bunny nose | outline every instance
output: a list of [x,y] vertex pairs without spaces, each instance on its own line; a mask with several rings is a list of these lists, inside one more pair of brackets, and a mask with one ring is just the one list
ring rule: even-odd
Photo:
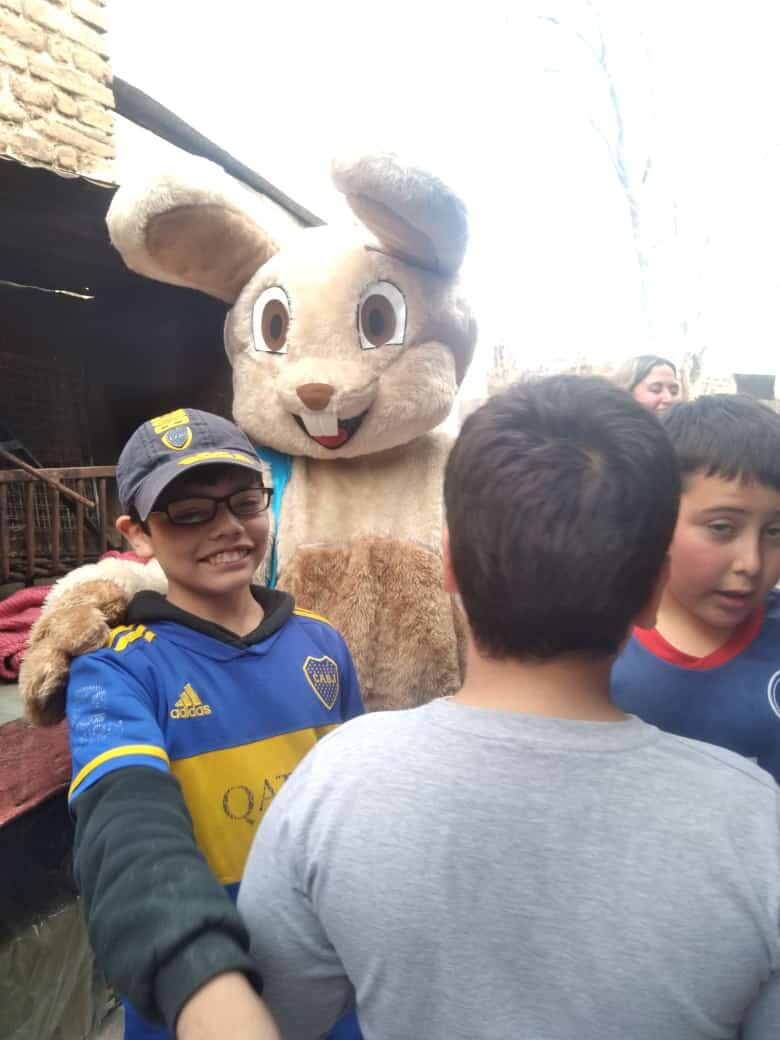
[[296,390],[297,395],[306,407],[312,411],[319,411],[324,409],[329,402],[334,392],[334,388],[328,384],[320,383],[310,383],[299,386]]

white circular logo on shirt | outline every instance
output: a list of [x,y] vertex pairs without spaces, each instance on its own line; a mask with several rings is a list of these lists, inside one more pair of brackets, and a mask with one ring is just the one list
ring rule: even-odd
[[770,706],[775,714],[780,718],[780,671],[778,671],[769,679],[768,690],[768,698]]

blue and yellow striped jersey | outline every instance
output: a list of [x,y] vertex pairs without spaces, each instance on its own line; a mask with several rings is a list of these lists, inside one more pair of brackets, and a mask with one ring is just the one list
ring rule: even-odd
[[202,621],[194,627],[174,619],[177,613],[160,598],[162,620],[149,620],[148,595],[144,621],[115,628],[107,648],[76,659],[72,664],[67,694],[67,708],[73,764],[70,801],[112,770],[141,765],[172,772],[179,781],[194,825],[196,841],[222,885],[233,886],[239,881],[255,830],[280,786],[316,741],[340,723],[363,712],[354,666],[341,635],[322,618],[293,606],[291,597],[281,591],[254,590],[267,615],[256,634],[244,641]]

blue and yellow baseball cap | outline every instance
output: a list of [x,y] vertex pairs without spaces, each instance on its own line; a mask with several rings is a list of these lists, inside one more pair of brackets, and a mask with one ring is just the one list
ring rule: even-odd
[[215,414],[188,408],[181,408],[143,423],[132,435],[121,452],[117,468],[117,481],[119,498],[124,511],[134,507],[141,520],[145,521],[159,496],[172,481],[181,475],[207,465],[226,464],[246,468],[263,477],[263,467],[250,441],[235,424]]

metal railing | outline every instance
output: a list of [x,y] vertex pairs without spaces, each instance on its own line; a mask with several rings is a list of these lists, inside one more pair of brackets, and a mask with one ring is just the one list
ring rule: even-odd
[[[39,469],[35,475],[22,469],[0,470],[0,584],[19,581],[31,585],[36,578],[59,576],[86,562],[97,560],[109,547],[109,489],[113,490],[116,466],[82,467]],[[93,508],[63,493],[51,481],[65,486],[93,503]]]

